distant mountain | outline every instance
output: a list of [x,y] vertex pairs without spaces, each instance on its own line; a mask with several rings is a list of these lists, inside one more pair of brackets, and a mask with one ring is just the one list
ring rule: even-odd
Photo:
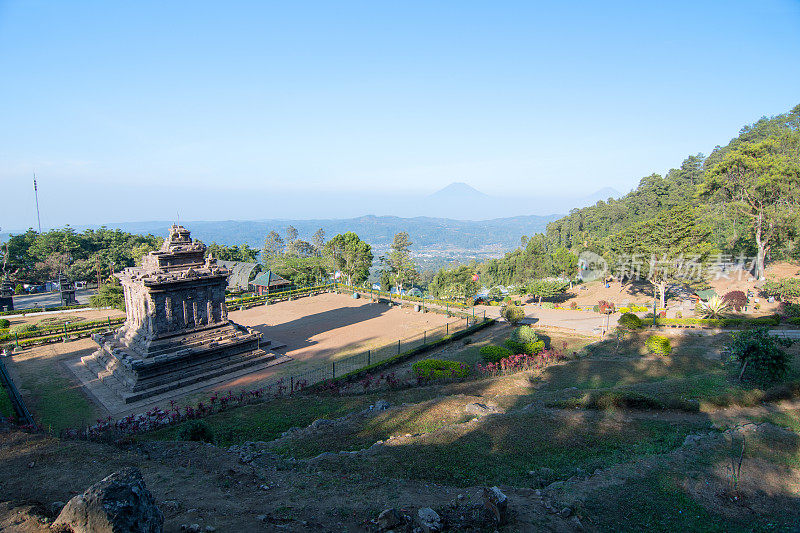
[[462,182],[454,182],[439,190],[427,196],[427,198],[434,201],[481,201],[489,199],[491,197],[479,191],[467,184]]

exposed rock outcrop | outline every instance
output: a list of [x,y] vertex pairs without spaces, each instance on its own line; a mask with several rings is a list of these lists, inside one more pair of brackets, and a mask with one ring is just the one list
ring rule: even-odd
[[136,468],[125,468],[108,476],[88,488],[84,493],[74,497],[64,507],[52,526],[68,526],[75,533],[161,533],[163,529],[164,516],[157,506],[153,497],[146,487],[140,471]]

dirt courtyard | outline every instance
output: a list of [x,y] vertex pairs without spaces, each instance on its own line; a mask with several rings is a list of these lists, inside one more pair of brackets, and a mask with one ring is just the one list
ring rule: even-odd
[[250,374],[217,388],[222,389],[253,385],[276,376],[293,374],[310,362],[330,362],[383,346],[445,325],[464,320],[432,312],[425,313],[415,312],[413,308],[390,306],[385,303],[374,303],[365,298],[354,299],[350,296],[332,293],[317,295],[229,313],[229,318],[235,322],[252,328],[277,345],[286,345],[278,352],[291,356],[293,361]]

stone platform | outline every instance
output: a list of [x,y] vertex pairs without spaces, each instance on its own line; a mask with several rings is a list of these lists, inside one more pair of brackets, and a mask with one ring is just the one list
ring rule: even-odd
[[163,337],[148,344],[147,354],[141,354],[134,344],[126,345],[122,330],[92,336],[101,348],[91,355],[81,358],[83,365],[126,403],[132,403],[176,389],[256,366],[262,367],[265,363],[279,358],[269,350],[279,349],[283,346],[273,346],[271,341],[261,339],[259,335],[233,323],[203,330]]

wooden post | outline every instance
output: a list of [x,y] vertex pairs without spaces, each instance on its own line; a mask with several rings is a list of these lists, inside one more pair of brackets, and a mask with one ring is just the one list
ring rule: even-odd
[[335,378],[335,361],[333,361],[332,364],[332,378]]
[[370,366],[371,364],[371,351],[372,350],[368,349],[367,354],[367,366]]
[[400,353],[400,340],[398,340],[397,351],[398,356]]

